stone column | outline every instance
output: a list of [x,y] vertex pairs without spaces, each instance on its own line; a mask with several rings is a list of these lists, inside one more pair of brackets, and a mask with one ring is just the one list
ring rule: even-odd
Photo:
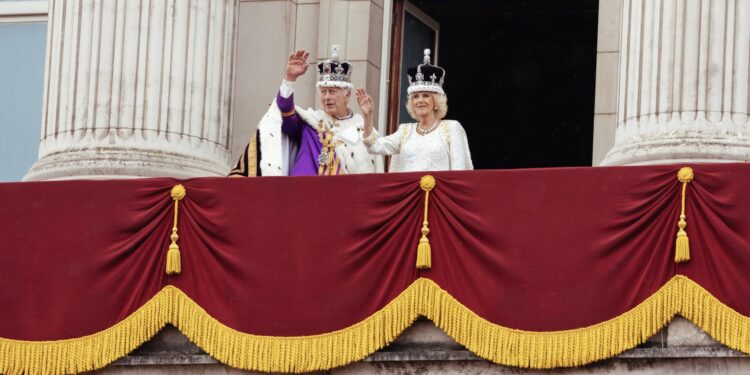
[[627,165],[684,162],[730,162],[750,160],[750,123],[748,115],[748,99],[750,47],[750,1],[742,0],[623,0],[622,15],[619,84],[615,144],[601,165]]
[[25,180],[39,180],[81,178],[117,178],[151,176],[193,177],[226,175],[229,168],[228,154],[236,0],[83,0],[79,1],[49,0],[48,39],[41,141],[38,160],[26,176]]

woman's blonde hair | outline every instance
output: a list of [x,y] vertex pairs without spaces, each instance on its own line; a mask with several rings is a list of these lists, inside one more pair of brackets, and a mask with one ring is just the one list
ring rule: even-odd
[[[447,103],[447,95],[443,95],[430,92],[428,93],[432,96],[435,103],[436,113],[435,113],[437,120],[442,120],[446,116],[448,108]],[[412,97],[413,94],[408,96],[406,107],[408,112],[412,118],[416,120],[418,119],[414,110],[413,106]]]

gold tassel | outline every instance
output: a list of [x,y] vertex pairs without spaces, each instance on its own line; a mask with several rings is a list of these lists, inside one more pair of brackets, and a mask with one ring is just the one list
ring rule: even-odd
[[420,186],[425,192],[424,218],[422,228],[421,230],[422,236],[418,244],[416,265],[417,269],[431,269],[431,247],[427,235],[429,234],[428,221],[428,205],[429,193],[435,186],[435,180],[433,176],[429,175],[425,175],[420,180]]
[[174,201],[174,222],[170,238],[172,242],[169,247],[166,264],[166,275],[173,275],[181,273],[181,261],[179,247],[177,243],[179,238],[177,225],[178,221],[178,202],[186,196],[186,191],[183,185],[177,184],[171,189],[171,196]]
[[681,263],[690,260],[689,240],[685,230],[686,224],[685,205],[687,184],[693,180],[694,176],[693,170],[689,167],[683,167],[678,172],[677,179],[683,184],[682,188],[681,205],[681,212],[678,224],[679,229],[677,233],[675,255],[675,263]]

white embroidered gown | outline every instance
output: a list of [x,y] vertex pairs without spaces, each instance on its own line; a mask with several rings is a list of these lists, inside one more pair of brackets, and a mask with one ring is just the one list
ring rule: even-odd
[[369,153],[384,155],[392,155],[390,167],[390,172],[432,171],[451,170],[472,170],[473,166],[467,139],[464,129],[459,122],[452,120],[442,120],[435,130],[425,135],[417,133],[417,123],[401,124],[398,130],[392,134],[384,137],[371,136],[366,142]]

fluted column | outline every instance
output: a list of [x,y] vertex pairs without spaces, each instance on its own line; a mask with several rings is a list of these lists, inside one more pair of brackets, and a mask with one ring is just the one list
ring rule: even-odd
[[649,164],[691,161],[701,162],[750,161],[750,123],[748,113],[748,99],[750,47],[750,0],[624,0],[621,39],[617,124],[615,144],[604,160],[603,165]]
[[229,163],[230,101],[232,81],[236,0],[50,0],[49,6],[48,40],[42,127],[39,159],[26,176],[27,180],[63,179],[84,177],[195,176],[226,175]]

